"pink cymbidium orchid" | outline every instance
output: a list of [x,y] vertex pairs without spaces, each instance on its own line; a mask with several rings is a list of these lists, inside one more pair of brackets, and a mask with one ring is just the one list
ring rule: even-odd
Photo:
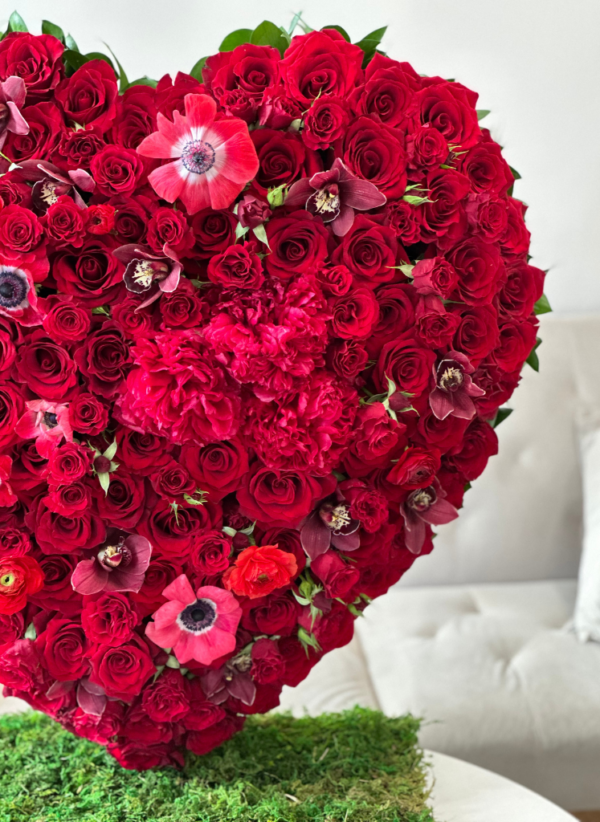
[[484,396],[485,391],[474,384],[470,376],[475,370],[466,356],[456,351],[449,351],[433,370],[436,386],[430,394],[429,403],[435,417],[442,420],[451,415],[459,418],[471,420],[477,411],[471,398]]
[[0,149],[2,149],[9,132],[19,135],[25,135],[29,133],[29,125],[23,117],[20,110],[24,106],[26,95],[26,86],[22,77],[10,76],[0,83]]
[[159,112],[157,116],[158,131],[146,137],[136,149],[144,157],[175,160],[152,171],[148,179],[158,196],[171,203],[181,199],[191,215],[205,208],[226,209],[258,171],[259,165],[257,154],[246,124],[243,120],[233,117],[217,118],[217,107],[213,98],[203,94],[189,94],[184,97],[185,117],[175,110],[172,121]]
[[436,478],[432,484],[426,488],[414,490],[400,506],[400,512],[404,520],[405,530],[405,542],[408,549],[414,554],[420,554],[427,534],[426,524],[435,525],[445,524],[457,518],[459,514],[457,510],[450,502],[445,499],[446,493]]
[[350,229],[354,221],[354,211],[365,211],[384,205],[387,200],[386,196],[378,190],[375,185],[351,173],[340,158],[336,158],[330,170],[316,173],[311,178],[303,178],[292,185],[285,200],[285,205],[295,207],[304,205],[308,211],[321,217],[324,222],[330,222],[334,233],[338,236],[344,236]]
[[182,266],[178,258],[166,243],[163,248],[163,256],[154,254],[148,246],[136,244],[128,244],[115,249],[113,253],[116,258],[126,266],[123,279],[127,290],[135,294],[143,294],[148,293],[148,297],[137,307],[136,312],[156,301],[162,293],[171,293],[176,290],[179,284]]
[[60,196],[69,195],[81,209],[85,208],[86,204],[80,192],[90,193],[94,191],[96,185],[92,176],[83,169],[70,170],[64,173],[56,166],[49,162],[34,160],[19,161],[19,175],[28,182],[33,182],[32,196],[34,208],[43,215],[49,207],[57,202]]
[[73,572],[71,583],[74,590],[82,595],[90,595],[102,592],[138,592],[142,586],[145,574],[150,562],[152,547],[147,539],[139,535],[127,535],[115,531],[109,534],[106,541],[92,558],[80,561]]
[[0,265],[0,315],[8,317],[25,327],[30,327],[42,324],[44,315],[39,310],[34,282],[31,273],[23,268],[5,265]]
[[73,432],[70,423],[68,405],[44,400],[34,400],[26,403],[27,410],[18,421],[14,431],[23,439],[36,439],[36,449],[41,457],[48,459],[63,439],[69,442],[73,442]]

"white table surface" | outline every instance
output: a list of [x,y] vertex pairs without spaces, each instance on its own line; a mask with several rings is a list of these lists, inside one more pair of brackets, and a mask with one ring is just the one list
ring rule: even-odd
[[544,798],[508,779],[471,764],[443,754],[427,751],[427,759],[432,765],[433,791],[431,801],[436,822],[575,822],[574,817]]

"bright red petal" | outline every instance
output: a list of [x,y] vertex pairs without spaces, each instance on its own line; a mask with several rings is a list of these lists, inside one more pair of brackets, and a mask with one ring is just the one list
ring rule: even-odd
[[249,135],[246,124],[238,120],[221,120],[214,123],[210,130],[206,134],[205,139],[213,146],[216,155],[214,169],[232,181],[244,185],[256,175],[259,167],[259,163],[255,147]]
[[212,208],[217,210],[226,208],[233,202],[245,184],[232,181],[222,174],[214,174],[214,170],[212,169],[205,175],[206,179]]
[[148,179],[158,196],[166,200],[171,203],[175,202],[182,194],[190,174],[184,167],[180,160],[160,167],[151,172]]
[[144,156],[154,158],[173,158],[180,157],[183,146],[193,138],[186,120],[175,110],[174,115],[174,121],[172,122],[159,112],[157,116],[157,122],[158,130],[144,139],[137,148],[138,153]]
[[187,94],[184,99],[186,116],[189,128],[195,129],[208,128],[213,123],[217,109],[215,101],[207,95],[199,94]]
[[203,209],[211,207],[211,198],[207,179],[205,174],[199,174],[189,173],[188,179],[180,194],[181,199],[185,205],[189,214],[193,214]]

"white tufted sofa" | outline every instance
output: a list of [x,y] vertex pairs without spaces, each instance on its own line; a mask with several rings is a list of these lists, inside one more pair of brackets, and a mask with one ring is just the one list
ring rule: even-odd
[[539,375],[526,366],[523,381],[510,403],[516,412],[499,427],[500,452],[467,495],[460,520],[440,528],[433,554],[419,559],[401,582],[367,609],[351,644],[328,655],[297,689],[284,689],[282,707],[298,713],[342,709],[357,704],[379,708],[391,716],[409,711],[426,719],[420,736],[423,746],[470,761],[515,780],[567,808],[600,809],[600,644],[580,644],[569,629],[576,593],[582,526],[582,506],[577,427],[580,416],[600,407],[600,316],[561,318],[549,316],[542,320]]

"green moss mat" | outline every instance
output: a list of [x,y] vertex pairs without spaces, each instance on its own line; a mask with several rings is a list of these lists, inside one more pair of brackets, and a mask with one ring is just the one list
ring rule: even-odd
[[203,822],[418,822],[434,822],[428,807],[424,762],[417,741],[418,721],[410,717],[390,719],[377,712],[357,708],[346,712],[296,720],[284,714],[250,718],[244,731],[205,758],[190,758],[183,773],[170,770],[140,773],[123,770],[98,746],[70,735],[46,717],[30,713],[0,718],[0,822]]

